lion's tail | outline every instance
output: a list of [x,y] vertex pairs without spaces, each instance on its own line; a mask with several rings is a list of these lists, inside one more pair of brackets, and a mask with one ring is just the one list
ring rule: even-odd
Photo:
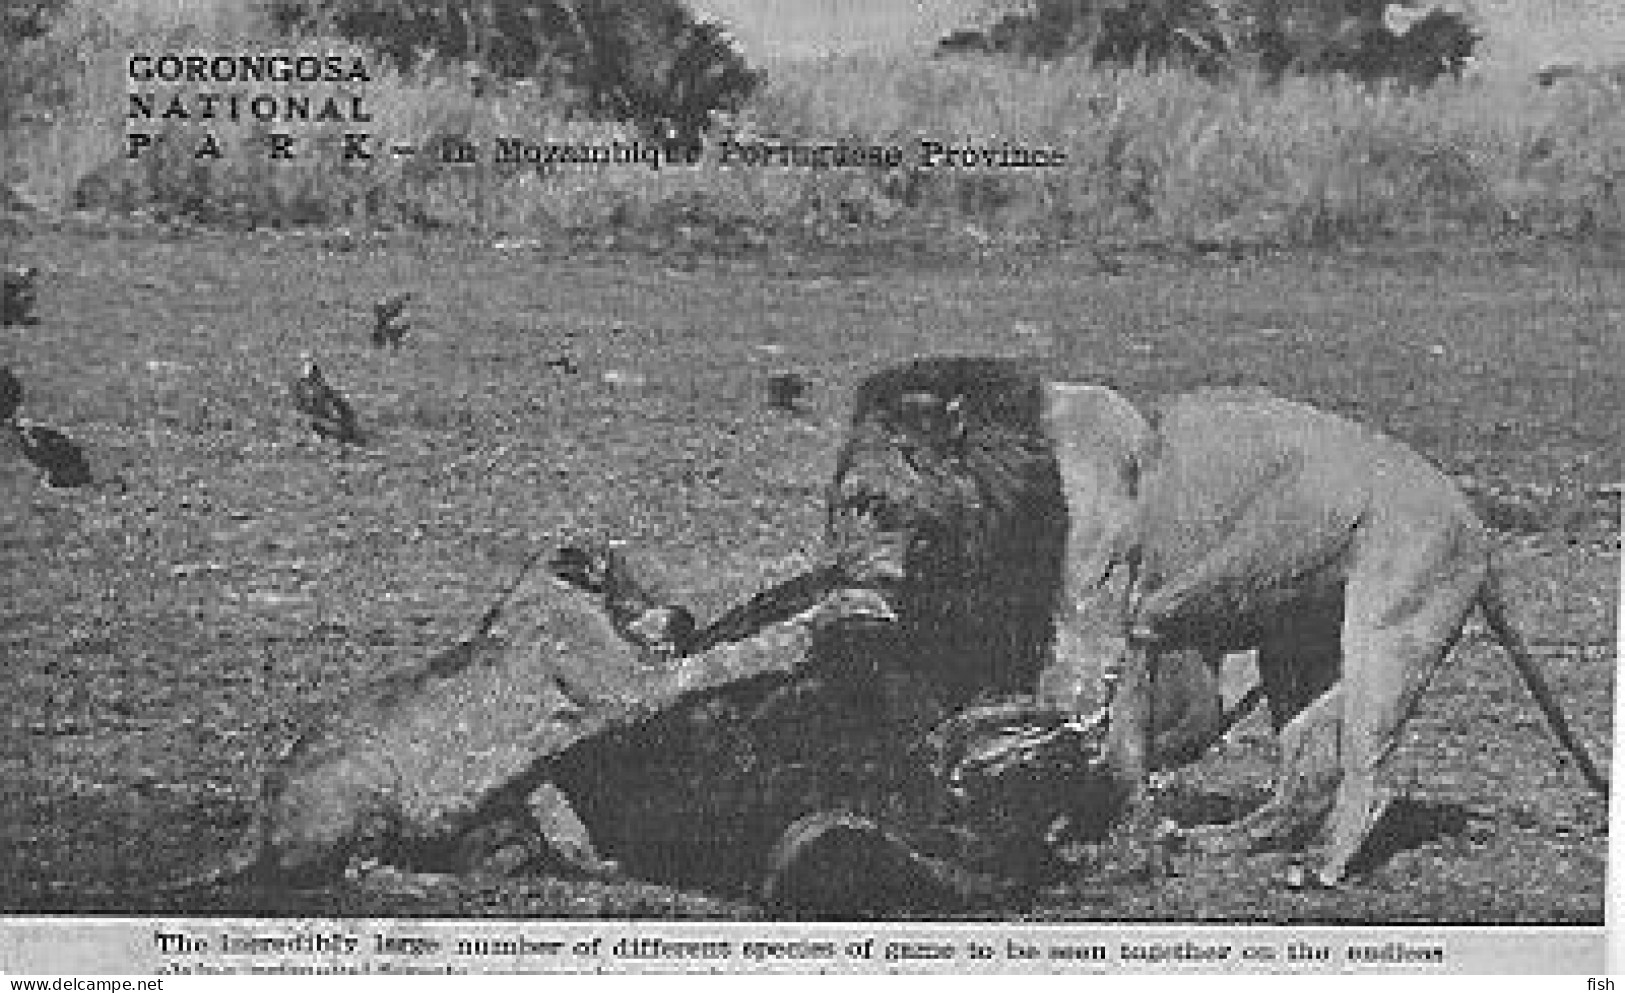
[[1521,677],[1543,713],[1554,736],[1574,758],[1588,784],[1601,795],[1608,797],[1609,783],[1571,729],[1545,676],[1523,639],[1510,620],[1506,601],[1497,575],[1491,570],[1480,592],[1480,607],[1487,624],[1499,642],[1511,657]]

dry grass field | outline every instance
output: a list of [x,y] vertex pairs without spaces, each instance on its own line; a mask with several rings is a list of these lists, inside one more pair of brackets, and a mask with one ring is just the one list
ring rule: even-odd
[[[1596,753],[1608,755],[1620,562],[1611,501],[1598,487],[1621,479],[1620,427],[1625,418],[1625,269],[1557,247],[1451,244],[1253,258],[1127,257],[1121,275],[1102,274],[1089,253],[952,255],[870,248],[801,254],[770,249],[688,256],[482,244],[459,239],[187,234],[135,228],[122,235],[41,232],[14,242],[7,255],[42,266],[40,324],[0,330],[0,356],[27,382],[29,414],[69,428],[128,490],[47,492],[17,463],[0,464],[0,909],[52,910],[45,882],[138,884],[185,875],[244,826],[266,757],[322,704],[361,682],[415,663],[457,639],[539,542],[592,529],[638,540],[682,599],[707,614],[802,565],[820,540],[821,500],[850,386],[883,363],[926,352],[1049,353],[1067,374],[1114,383],[1138,399],[1212,380],[1248,379],[1389,429],[1537,525],[1503,536],[1516,612],[1558,685],[1566,710]],[[1564,766],[1504,656],[1471,630],[1413,724],[1398,768],[1409,796],[1368,872],[1346,893],[1287,893],[1274,886],[1284,855],[1204,862],[1157,886],[1100,887],[1085,878],[1008,912],[1036,918],[1313,921],[1600,922],[1607,811]],[[539,880],[391,903],[336,889],[275,908],[287,913],[752,916],[747,901],[662,887]],[[1262,795],[1272,746],[1264,735],[1246,734],[1179,777],[1172,801],[1186,819],[1224,815]],[[310,435],[290,409],[286,388],[306,347],[358,407],[372,444],[348,451]],[[371,302],[406,287],[418,292],[399,354],[368,346]],[[762,382],[775,369],[797,369],[815,382],[811,410],[799,418],[763,407]],[[173,914],[241,908],[229,894],[165,908]]]

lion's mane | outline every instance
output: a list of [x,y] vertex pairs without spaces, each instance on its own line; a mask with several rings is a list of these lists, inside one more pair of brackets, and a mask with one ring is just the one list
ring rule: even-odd
[[859,580],[876,549],[890,542],[906,544],[904,578],[884,584],[903,620],[888,636],[893,643],[891,657],[943,680],[952,707],[978,695],[1030,692],[1053,644],[1055,614],[1063,588],[1066,509],[1056,457],[1043,429],[1042,383],[1037,371],[1021,360],[978,357],[932,357],[890,367],[867,378],[856,391],[851,422],[828,493],[828,539],[834,559],[854,564]]

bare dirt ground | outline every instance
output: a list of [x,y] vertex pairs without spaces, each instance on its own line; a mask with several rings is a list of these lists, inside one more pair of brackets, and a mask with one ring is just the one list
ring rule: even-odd
[[[597,528],[654,548],[672,589],[706,615],[802,565],[819,541],[822,499],[850,386],[880,364],[924,352],[1054,353],[1058,371],[1117,384],[1135,398],[1237,377],[1350,414],[1397,434],[1496,499],[1510,527],[1504,551],[1518,615],[1593,753],[1608,756],[1620,563],[1611,502],[1597,487],[1622,479],[1619,431],[1625,420],[1625,278],[1564,248],[1443,245],[1246,260],[1126,258],[1122,275],[1101,274],[1088,253],[944,259],[906,252],[797,255],[762,249],[727,257],[487,248],[462,241],[133,233],[123,238],[41,233],[10,246],[10,258],[43,266],[38,326],[0,330],[0,355],[28,384],[27,413],[73,431],[128,491],[46,492],[21,465],[0,465],[0,911],[39,911],[42,882],[138,884],[181,876],[225,848],[245,823],[266,757],[319,707],[358,683],[415,663],[458,638],[538,542]],[[1554,746],[1503,655],[1471,630],[1414,721],[1398,767],[1409,796],[1364,875],[1344,893],[1289,893],[1274,885],[1285,855],[1204,861],[1157,885],[1108,887],[1083,879],[1009,912],[1044,919],[1290,921],[1601,922],[1607,813]],[[651,885],[537,880],[394,901],[344,890],[310,895],[276,913],[753,916],[749,903]],[[1226,817],[1263,795],[1272,748],[1265,734],[1246,734],[1178,777],[1170,801],[1185,820]],[[286,397],[304,347],[357,405],[374,444],[346,452],[304,430]],[[407,344],[397,355],[368,346],[371,302],[406,287],[417,291]],[[810,410],[801,418],[763,409],[762,381],[775,369],[797,369],[815,380]],[[192,902],[170,911],[212,913],[229,904]]]

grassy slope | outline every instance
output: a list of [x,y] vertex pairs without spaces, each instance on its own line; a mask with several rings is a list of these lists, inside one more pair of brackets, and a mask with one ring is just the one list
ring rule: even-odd
[[[1135,260],[1117,278],[1095,274],[1089,257],[1033,257],[931,267],[902,258],[705,260],[678,267],[648,258],[501,253],[459,242],[402,242],[374,247],[301,238],[94,239],[42,235],[26,247],[29,260],[47,265],[39,327],[5,329],[1,354],[28,382],[32,415],[67,425],[130,480],[128,496],[45,493],[11,463],[0,468],[0,647],[9,682],[0,717],[0,879],[162,878],[182,873],[242,824],[261,758],[317,705],[360,680],[413,662],[454,640],[535,543],[564,530],[599,527],[653,544],[680,596],[707,612],[791,570],[818,539],[820,487],[829,469],[847,389],[876,364],[918,352],[1058,349],[1069,372],[1115,382],[1137,397],[1236,374],[1349,412],[1401,434],[1450,467],[1576,496],[1619,475],[1621,281],[1575,270],[1567,256],[1462,250],[1194,265]],[[1600,920],[1604,813],[1563,768],[1501,656],[1471,638],[1419,719],[1400,765],[1417,785],[1411,830],[1432,841],[1408,847],[1348,896],[1285,895],[1264,886],[1271,857],[1208,868],[1152,891],[1056,893],[1039,906],[1042,916]],[[1520,615],[1536,640],[1581,646],[1545,653],[1577,726],[1606,754],[1618,552],[1546,538],[1509,547]],[[369,451],[343,454],[313,440],[290,418],[284,390],[300,347],[313,347],[379,437]],[[649,897],[644,890],[547,885],[468,905],[337,908],[349,912],[712,913],[711,903]],[[1201,765],[1181,787],[1192,809],[1263,783],[1267,745],[1254,741]],[[397,356],[371,352],[364,339],[370,301],[408,284],[420,293],[410,345]],[[814,412],[802,421],[773,416],[758,403],[766,371],[802,367],[818,380]],[[643,376],[641,384],[604,382],[611,370]],[[564,355],[580,364],[573,374],[546,364]]]

